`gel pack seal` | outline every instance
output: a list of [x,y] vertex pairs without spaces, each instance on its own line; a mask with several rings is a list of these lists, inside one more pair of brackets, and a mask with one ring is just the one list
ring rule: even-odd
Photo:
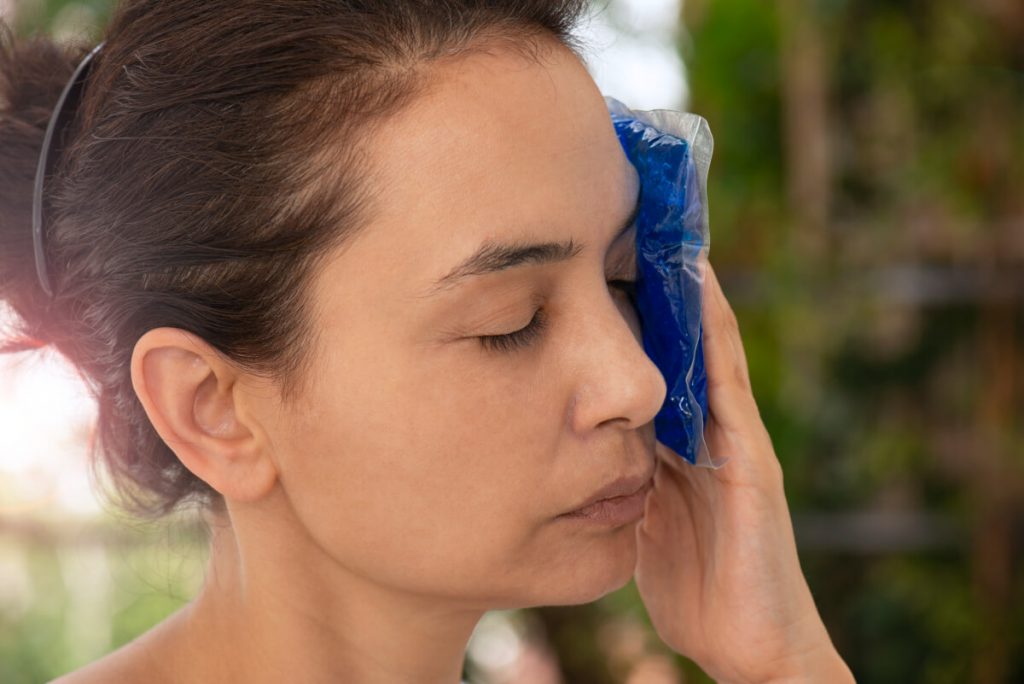
[[643,348],[667,380],[667,398],[654,420],[657,439],[691,464],[712,467],[722,465],[711,458],[703,433],[708,413],[707,386],[702,343],[701,309],[704,268],[710,243],[706,183],[714,141],[706,120],[695,114],[667,110],[633,111],[613,97],[605,97],[618,139],[640,178],[640,204],[636,221],[637,284],[634,305],[641,324]]

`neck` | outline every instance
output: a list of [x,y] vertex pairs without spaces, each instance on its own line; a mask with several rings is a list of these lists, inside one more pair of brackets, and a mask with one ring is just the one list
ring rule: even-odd
[[295,681],[311,682],[346,681],[354,684],[409,683],[459,684],[467,641],[484,611],[454,606],[439,599],[409,594],[376,583],[341,567],[299,534],[273,536],[263,520],[253,529],[264,541],[246,546],[246,530],[222,520],[212,525],[211,553],[206,581],[198,597],[177,616],[175,678],[184,681],[264,682]]

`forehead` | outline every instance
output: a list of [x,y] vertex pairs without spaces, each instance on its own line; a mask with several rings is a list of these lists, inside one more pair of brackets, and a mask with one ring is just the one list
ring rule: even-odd
[[[585,68],[571,52],[558,45],[538,63],[511,51],[475,52],[432,67],[424,94],[378,128],[366,150],[371,168],[370,184],[378,195],[369,223],[345,252],[337,278],[371,278],[375,293],[407,298],[419,293],[485,240],[563,241],[571,238],[594,247],[607,238],[614,223],[628,214],[636,195],[635,174],[618,143],[604,100]],[[353,281],[345,291],[352,292],[360,286]]]

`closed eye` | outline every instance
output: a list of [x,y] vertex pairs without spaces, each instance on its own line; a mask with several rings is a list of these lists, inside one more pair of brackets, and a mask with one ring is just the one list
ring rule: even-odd
[[636,281],[634,280],[616,279],[616,280],[609,281],[609,284],[619,289],[627,294],[631,302],[636,302]]
[[[520,329],[509,334],[477,336],[481,343],[488,351],[510,352],[527,347],[537,340],[542,334],[548,323],[548,313],[542,308],[538,308],[530,322]],[[632,304],[636,302],[636,282],[631,280],[617,279],[608,281],[609,285],[625,293]]]

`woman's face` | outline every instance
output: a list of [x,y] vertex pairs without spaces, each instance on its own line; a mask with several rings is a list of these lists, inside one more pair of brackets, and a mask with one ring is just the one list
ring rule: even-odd
[[[635,523],[610,528],[560,517],[621,476],[649,475],[655,466],[653,420],[667,393],[663,377],[641,348],[639,323],[625,295],[607,281],[634,278],[634,231],[618,234],[636,206],[638,179],[617,141],[604,101],[584,66],[561,45],[540,65],[506,50],[470,54],[436,67],[437,82],[411,106],[386,123],[370,148],[374,184],[384,190],[369,226],[328,261],[314,286],[318,333],[311,390],[270,431],[281,484],[307,537],[345,569],[384,586],[455,600],[484,608],[588,602],[629,582],[635,566]],[[487,273],[508,245],[549,244],[511,266]],[[537,314],[543,326],[515,340],[488,344],[480,336],[504,335],[528,326]],[[491,256],[445,280],[484,245]],[[577,247],[573,256],[549,245],[571,242]]]

